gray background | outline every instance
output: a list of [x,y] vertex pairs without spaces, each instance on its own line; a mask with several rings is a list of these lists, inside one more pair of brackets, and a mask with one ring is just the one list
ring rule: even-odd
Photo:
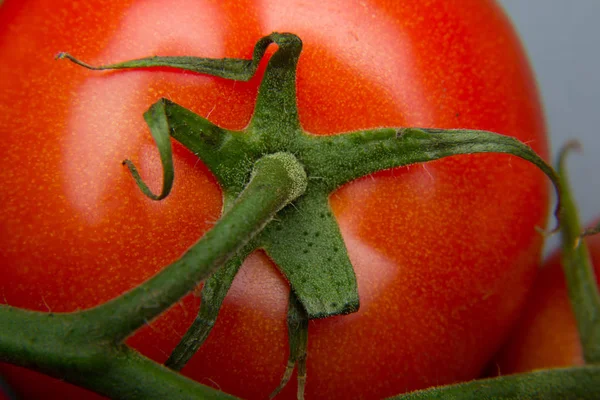
[[[551,141],[552,154],[556,156],[558,150],[565,141],[575,138],[583,145],[583,153],[573,153],[567,163],[575,198],[579,205],[581,219],[586,223],[600,215],[600,136],[597,131],[600,126],[600,24],[597,20],[600,16],[600,0],[497,0],[502,4],[509,15],[525,46],[537,78],[538,84],[542,95]],[[558,239],[554,238],[549,245],[556,245]]]

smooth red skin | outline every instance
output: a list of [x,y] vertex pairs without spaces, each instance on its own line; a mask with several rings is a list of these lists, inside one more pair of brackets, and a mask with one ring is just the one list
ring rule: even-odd
[[[502,375],[514,373],[526,372],[538,369],[583,365],[584,361],[582,350],[575,318],[569,299],[562,266],[561,255],[557,250],[544,264],[536,279],[523,313],[508,342],[499,354],[498,359],[494,364],[495,372]],[[596,276],[597,284],[600,285],[600,235],[596,235],[585,238],[589,251]]]
[[[157,189],[160,184],[160,164],[142,115],[143,111],[163,95],[227,128],[242,129],[250,119],[260,76],[245,84],[170,70],[152,71],[93,72],[52,58],[57,51],[67,51],[95,65],[156,54],[249,57],[256,39],[273,31],[294,31],[305,43],[298,70],[298,99],[301,122],[306,130],[319,135],[382,126],[468,127],[515,135],[545,156],[547,152],[544,124],[534,81],[519,42],[498,5],[486,0],[436,0],[424,2],[322,0],[310,1],[130,1],[74,2],[70,0],[7,0],[0,10],[0,126],[3,144],[0,148],[0,228],[1,302],[37,310],[70,311],[99,304],[138,284],[175,259],[216,221],[221,208],[220,189],[200,161],[181,146],[175,144],[176,180],[172,195],[160,204],[144,198],[120,163],[130,156]],[[547,181],[535,167],[508,155],[472,155],[382,172],[346,185],[330,197],[358,277],[361,307],[357,314],[310,322],[307,398],[378,398],[409,390],[474,378],[498,347],[516,317],[537,269],[542,239],[533,227],[544,225],[547,212]],[[257,252],[246,262],[235,281],[210,338],[183,372],[199,381],[247,398],[264,398],[277,386],[287,359],[286,309],[288,285],[263,253]],[[190,295],[168,313],[129,339],[129,343],[157,361],[164,361],[195,315],[199,299]],[[46,380],[3,366],[5,372],[29,382],[15,385],[30,397],[82,398],[79,388],[68,395],[63,384],[47,389]],[[293,398],[296,384],[290,383],[280,398]]]

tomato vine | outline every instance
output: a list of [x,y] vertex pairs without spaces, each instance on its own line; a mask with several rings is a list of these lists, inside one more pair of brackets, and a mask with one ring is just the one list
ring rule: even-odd
[[[130,161],[125,162],[144,194],[157,201],[169,195],[174,175],[169,135],[173,137],[201,158],[217,178],[224,190],[225,212],[217,224],[179,260],[139,287],[104,305],[77,313],[55,314],[26,311],[3,305],[0,309],[0,318],[10,328],[0,335],[0,359],[51,373],[62,372],[71,381],[115,397],[141,396],[145,398],[178,398],[197,395],[220,398],[220,394],[190,382],[134,353],[122,343],[127,336],[176,302],[200,281],[210,276],[204,286],[198,324],[193,325],[186,343],[173,354],[171,367],[180,367],[195,352],[209,332],[224,296],[245,256],[257,248],[263,248],[278,264],[290,283],[292,291],[288,316],[291,349],[288,367],[278,390],[287,382],[295,365],[300,370],[299,380],[305,377],[308,318],[322,318],[356,311],[359,305],[355,277],[338,228],[327,203],[327,196],[344,183],[380,170],[434,160],[452,155],[497,152],[515,155],[535,164],[550,178],[559,192],[561,186],[556,172],[528,147],[515,139],[486,131],[413,128],[385,128],[360,131],[327,137],[312,136],[301,129],[297,113],[295,72],[302,45],[300,39],[292,34],[275,33],[258,40],[252,60],[184,57],[154,57],[98,67],[90,66],[65,53],[58,55],[90,69],[113,69],[167,66],[233,79],[246,80],[253,76],[268,46],[275,42],[279,47],[269,61],[259,92],[254,115],[248,127],[241,132],[224,129],[164,98],[152,106],[144,116],[161,153],[164,180],[161,193],[156,195],[146,186]],[[598,375],[597,368],[553,372],[549,374],[585,375],[595,382]],[[512,388],[520,378],[507,378],[493,381]],[[318,233],[321,239],[317,244],[304,233],[311,231]],[[538,374],[523,378],[538,383]],[[298,396],[302,398],[304,385],[300,384]],[[559,390],[570,390],[571,386],[563,386]],[[436,396],[434,391],[424,396]]]

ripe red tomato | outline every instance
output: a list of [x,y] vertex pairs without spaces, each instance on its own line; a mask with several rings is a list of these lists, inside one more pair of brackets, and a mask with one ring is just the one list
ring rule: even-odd
[[[500,353],[496,365],[498,373],[505,374],[531,371],[537,369],[583,365],[584,360],[575,317],[571,307],[561,263],[561,252],[556,252],[545,262],[540,273],[537,277],[522,315],[509,341]],[[589,249],[597,280],[600,275],[600,235],[594,235],[585,239]]]
[[[52,57],[59,51],[68,51],[88,63],[101,64],[157,54],[211,57],[250,57],[255,41],[274,30],[298,33],[304,43],[297,79],[300,120],[305,130],[322,135],[382,126],[408,126],[485,129],[515,136],[546,156],[545,129],[535,84],[520,44],[505,15],[493,0],[440,0],[401,2],[395,0],[233,1],[201,0],[107,0],[99,2],[76,2],[69,0],[6,0],[0,10],[0,127],[3,139],[0,160],[1,301],[15,306],[58,312],[81,309],[102,303],[140,283],[174,260],[217,221],[221,207],[220,189],[201,161],[183,147],[175,145],[176,182],[172,194],[163,202],[152,202],[142,195],[120,162],[131,157],[156,190],[162,178],[158,155],[141,114],[161,97],[166,97],[227,128],[242,129],[251,116],[260,76],[245,84],[167,69],[108,72],[92,72]],[[533,229],[544,224],[547,213],[547,183],[543,174],[531,165],[508,155],[471,155],[377,173],[347,185],[329,197],[357,274],[361,304],[359,313],[310,322],[307,398],[377,398],[423,387],[475,378],[497,348],[512,324],[534,277],[543,238]],[[204,383],[247,398],[264,398],[278,385],[287,359],[286,314],[288,285],[264,253],[257,251],[248,259],[238,275],[210,338],[182,372]],[[153,359],[163,363],[194,318],[199,301],[191,295],[128,342]],[[41,390],[45,399],[48,391],[41,382],[19,386],[24,391]],[[294,382],[283,391],[282,398],[294,397]],[[54,387],[59,399],[68,396]]]

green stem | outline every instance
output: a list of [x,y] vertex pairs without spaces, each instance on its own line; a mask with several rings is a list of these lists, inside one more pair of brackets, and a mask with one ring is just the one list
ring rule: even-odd
[[530,373],[505,376],[497,378],[486,379],[418,391],[389,398],[389,400],[435,400],[439,399],[466,400],[481,400],[485,399],[504,400],[562,400],[566,399],[597,400],[599,395],[598,384],[600,377],[600,367],[595,366],[542,370]]
[[[3,326],[0,330],[0,360],[44,372],[104,393],[116,398],[130,398],[128,390],[135,394],[145,391],[139,382],[153,379],[141,377],[150,370],[150,377],[166,376],[164,387],[159,379],[150,386],[164,389],[180,383],[182,378],[175,378],[175,373],[139,356],[135,356],[119,342],[167,309],[234,255],[266,225],[277,212],[304,193],[307,179],[303,168],[294,156],[288,153],[277,153],[263,157],[257,161],[248,185],[215,226],[177,261],[135,289],[109,302],[92,309],[74,313],[55,314],[29,311],[7,306],[0,306],[0,320]],[[173,395],[185,389],[177,387],[166,396],[141,396],[136,398],[180,398]],[[124,385],[116,388],[115,380]],[[150,391],[159,393],[158,389]]]
[[561,233],[563,241],[562,263],[572,307],[576,320],[584,357],[586,363],[600,363],[600,295],[597,285],[597,281],[591,263],[587,247],[584,242],[579,240],[582,231],[576,206],[572,197],[565,166],[566,153],[577,146],[573,141],[564,147],[559,155],[558,168],[561,185],[563,204]]
[[148,359],[124,345],[119,345],[93,340],[83,334],[87,321],[81,318],[81,313],[63,314],[42,313],[4,306],[0,308],[0,318],[3,327],[0,331],[0,361],[9,362],[43,372],[55,377],[92,390],[114,399],[232,399],[232,397],[216,390],[199,384]]
[[140,286],[118,298],[86,312],[98,331],[103,332],[105,337],[120,341],[157,316],[196,287],[199,282],[206,278],[233,256],[272,219],[278,211],[302,194],[306,187],[306,174],[294,156],[288,153],[278,153],[266,156],[256,162],[253,174],[247,186],[220,221],[177,261]]
[[[112,398],[141,399],[148,400],[197,400],[201,399],[232,400],[236,397],[202,385],[140,355],[134,350],[127,348],[121,357],[117,358],[109,370],[99,377],[87,377],[83,383],[96,387],[98,391]],[[110,382],[109,386],[104,389],[106,382]]]

